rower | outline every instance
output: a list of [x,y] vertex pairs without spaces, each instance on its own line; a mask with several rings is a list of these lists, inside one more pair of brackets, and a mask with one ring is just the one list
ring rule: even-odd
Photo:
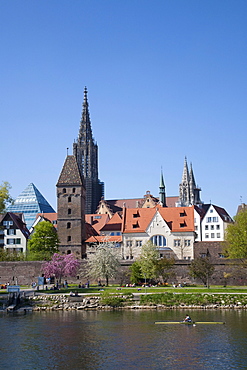
[[192,322],[192,321],[191,317],[187,314],[183,321],[186,322]]

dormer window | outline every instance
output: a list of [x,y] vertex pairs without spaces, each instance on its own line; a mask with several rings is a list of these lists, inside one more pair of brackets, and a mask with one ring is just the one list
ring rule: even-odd
[[133,228],[138,228],[139,226],[138,221],[137,223],[132,225]]

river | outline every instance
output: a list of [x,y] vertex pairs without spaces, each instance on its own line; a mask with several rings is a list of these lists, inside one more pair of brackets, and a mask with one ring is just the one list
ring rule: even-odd
[[1,368],[14,370],[45,369],[57,369],[61,370],[70,369],[100,369],[104,370],[139,369],[225,369],[247,369],[247,312],[243,310],[194,310],[189,312],[194,321],[225,321],[226,325],[155,325],[154,321],[180,321],[188,311],[180,310],[137,310],[135,311],[103,311],[37,312],[20,315],[1,313],[0,317],[1,343]]

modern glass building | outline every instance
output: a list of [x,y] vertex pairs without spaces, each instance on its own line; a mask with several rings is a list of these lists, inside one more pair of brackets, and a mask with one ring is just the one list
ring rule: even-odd
[[23,213],[26,225],[29,230],[35,220],[38,213],[54,213],[55,211],[35,186],[32,182],[16,199],[13,205],[8,206],[7,211],[17,213]]

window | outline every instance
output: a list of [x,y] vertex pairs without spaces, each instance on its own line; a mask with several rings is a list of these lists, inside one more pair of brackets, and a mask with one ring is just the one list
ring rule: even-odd
[[211,230],[214,230],[214,225],[211,225]]
[[180,245],[180,239],[175,239],[174,242],[174,247],[179,247]]
[[71,196],[68,197],[68,201],[70,204],[71,200]]
[[207,254],[205,253],[200,253],[200,257],[202,258],[206,258]]
[[198,226],[196,224],[195,229],[196,230],[198,230]]
[[160,235],[156,235],[154,236],[150,239],[153,244],[159,247],[163,247],[166,246],[166,238],[164,236]]
[[225,258],[224,254],[220,253],[218,255],[219,258]]
[[219,230],[220,230],[220,225],[216,225],[216,229]]
[[133,228],[138,228],[139,226],[138,221],[137,223],[132,225]]
[[220,233],[217,233],[217,238],[220,238]]
[[205,225],[205,230],[208,230],[208,225]]
[[214,238],[215,236],[215,234],[213,233],[211,233],[211,238]]
[[71,240],[71,236],[68,236],[67,238],[67,242],[70,242]]
[[94,219],[101,219],[101,216],[94,216]]
[[69,207],[68,211],[68,215],[71,215],[71,209]]
[[3,221],[3,225],[7,227],[12,226],[13,225],[13,221]]
[[186,212],[184,211],[180,213],[180,217],[185,217],[186,216]]
[[211,217],[207,217],[206,220],[206,222],[211,223],[212,222],[212,218]]
[[207,232],[205,235],[205,238],[209,238],[209,234]]
[[19,238],[16,239],[16,244],[21,244],[21,239]]
[[213,222],[218,222],[218,217],[213,217]]
[[66,193],[66,188],[63,188],[63,193]]
[[132,247],[132,241],[127,241],[127,247]]
[[7,231],[7,235],[16,235],[16,229],[8,229]]
[[69,221],[67,224],[67,229],[70,229],[71,227],[71,223]]
[[186,227],[186,223],[184,222],[179,224],[181,225],[180,226],[181,228]]
[[210,213],[213,213],[213,209],[212,210],[211,208]]
[[76,192],[76,188],[73,188],[72,192],[73,191],[74,194]]
[[136,247],[141,247],[142,245],[142,241],[140,240],[136,240]]
[[15,244],[15,239],[10,238],[12,239],[7,239],[7,244],[11,245]]
[[191,240],[184,240],[184,245],[186,246],[190,246],[191,244]]

